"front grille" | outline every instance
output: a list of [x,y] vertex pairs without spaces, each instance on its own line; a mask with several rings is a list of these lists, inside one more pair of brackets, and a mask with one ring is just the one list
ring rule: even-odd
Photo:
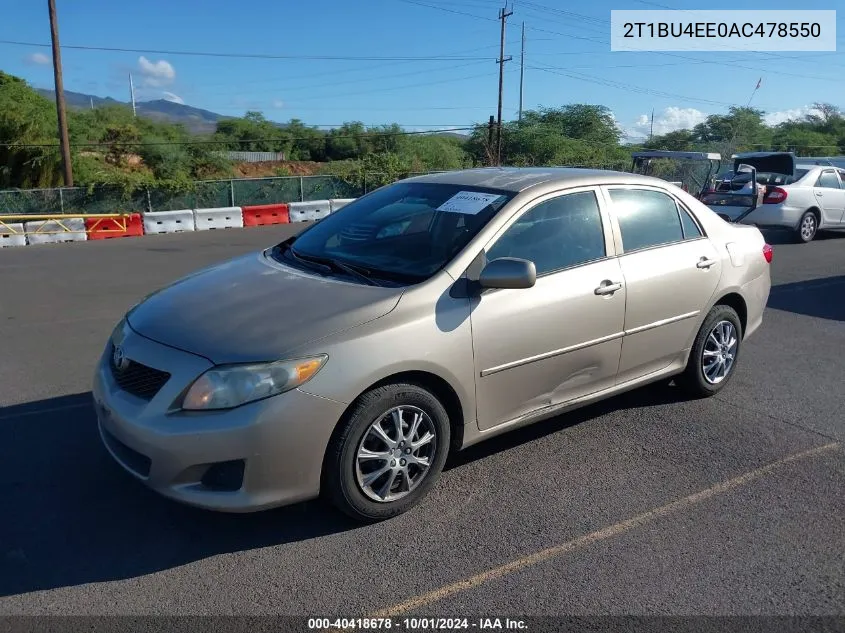
[[126,467],[142,477],[148,477],[151,469],[151,460],[144,455],[127,446],[101,426],[102,436],[108,447],[121,463]]
[[131,394],[148,401],[153,398],[170,378],[169,373],[156,369],[131,360],[125,368],[121,370],[115,367],[111,352],[109,364],[112,376],[121,389]]

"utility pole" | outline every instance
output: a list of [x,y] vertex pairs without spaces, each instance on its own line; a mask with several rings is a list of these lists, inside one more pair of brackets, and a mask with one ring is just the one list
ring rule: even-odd
[[91,96],[90,101],[90,107],[93,112],[94,109],[93,96],[92,98]]
[[492,167],[494,161],[494,131],[496,122],[494,116],[490,114],[488,125],[488,143],[487,145],[488,161]]
[[651,125],[650,130],[649,141],[651,141],[653,137],[654,117],[654,109],[652,110],[651,121]]
[[502,138],[502,112],[504,63],[513,59],[509,56],[504,58],[506,19],[513,14],[512,10],[508,11],[506,6],[499,11],[499,19],[501,23],[500,48],[500,55],[498,60],[499,66],[498,114],[497,117],[497,139],[496,162],[497,166],[501,166]]
[[523,20],[522,24],[521,47],[520,79],[519,98],[519,111],[518,120],[521,122],[523,110],[523,95],[524,73],[525,51],[525,24]]
[[133,117],[137,117],[136,110],[136,106],[134,86],[131,72],[129,74],[130,94],[133,113]]
[[58,119],[58,123],[65,187],[73,187],[73,179],[70,150],[67,124],[65,100],[63,86],[61,57],[57,16],[55,4],[55,0],[48,0],[48,9],[51,28],[53,64],[54,69],[55,95]]

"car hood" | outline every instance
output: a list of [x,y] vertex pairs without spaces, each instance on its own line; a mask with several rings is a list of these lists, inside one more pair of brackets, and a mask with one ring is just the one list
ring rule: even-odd
[[149,339],[202,356],[217,364],[277,360],[294,348],[385,315],[395,307],[404,289],[370,286],[306,274],[278,263],[260,253],[241,257],[197,272],[149,296],[128,313],[127,320],[132,329]]

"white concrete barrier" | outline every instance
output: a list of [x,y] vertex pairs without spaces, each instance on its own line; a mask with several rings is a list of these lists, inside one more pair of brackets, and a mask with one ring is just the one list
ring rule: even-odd
[[227,207],[221,208],[198,209],[194,210],[194,214],[196,230],[207,230],[225,228],[240,228],[244,227],[243,214],[241,207]]
[[144,234],[159,234],[191,231],[195,231],[195,222],[193,210],[188,209],[186,210],[162,211],[143,214]]
[[50,220],[32,221],[24,223],[27,243],[31,245],[38,244],[56,243],[87,240],[87,235],[83,218],[63,218]]
[[329,199],[330,207],[331,214],[332,213],[343,207],[355,199]]
[[0,225],[0,248],[16,246],[26,246],[26,237],[24,233],[24,223],[9,223]]
[[318,200],[320,201],[299,202],[289,203],[289,212],[290,222],[296,222],[320,220],[331,214],[331,209],[329,200]]

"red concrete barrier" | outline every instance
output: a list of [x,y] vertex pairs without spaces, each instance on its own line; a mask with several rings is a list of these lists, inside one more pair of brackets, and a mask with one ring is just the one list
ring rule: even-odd
[[247,206],[242,207],[243,219],[244,226],[257,226],[289,223],[290,221],[288,204],[280,203],[282,204],[274,204]]
[[89,239],[104,239],[122,237],[143,236],[144,232],[141,214],[134,213],[127,216],[117,218],[85,218],[85,229]]

